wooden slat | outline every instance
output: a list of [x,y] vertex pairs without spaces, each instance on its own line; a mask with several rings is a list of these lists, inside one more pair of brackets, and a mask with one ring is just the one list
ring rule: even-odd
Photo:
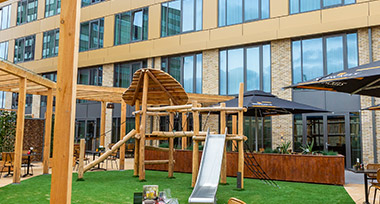
[[139,167],[139,179],[141,180],[145,180],[145,162],[144,164],[145,158],[145,143],[146,123],[147,114],[146,116],[147,109],[148,95],[148,88],[149,76],[145,71],[144,76],[143,82],[143,86],[142,109],[141,124],[140,135],[140,147],[139,152],[140,150]]
[[[139,174],[139,159],[140,151],[136,148],[139,147],[140,147],[140,141],[139,139],[135,139],[135,143],[134,158],[134,176],[138,176]],[[136,114],[135,117],[136,134],[139,134],[140,132],[140,114]],[[135,105],[135,109],[136,111],[140,110],[140,101],[138,100],[137,99]]]
[[[127,105],[122,99],[121,104],[121,118],[120,137],[120,141],[126,133],[126,127],[127,123],[126,122],[127,109]],[[125,168],[125,148],[126,146],[124,142],[123,146],[122,144],[119,151],[120,153],[119,160],[119,170],[124,170]]]

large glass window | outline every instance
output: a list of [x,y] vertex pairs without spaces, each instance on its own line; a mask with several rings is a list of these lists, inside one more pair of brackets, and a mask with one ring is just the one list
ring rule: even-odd
[[305,12],[322,9],[325,8],[340,6],[356,3],[356,0],[289,0],[290,6],[290,13],[292,14]]
[[[19,94],[17,93],[12,93],[12,103],[11,108],[13,109],[17,109],[18,107]],[[33,97],[34,96],[30,94],[26,94],[25,103],[25,108],[32,107]]]
[[15,51],[14,62],[16,63],[29,61],[34,60],[35,40],[35,35],[32,35],[34,36],[30,36],[21,38],[15,40]]
[[0,108],[4,109],[5,108],[6,92],[0,91]]
[[96,66],[98,67],[85,68],[79,69],[78,72],[78,82],[76,83],[80,84],[89,85],[102,86],[102,66]]
[[82,0],[81,5],[83,7],[98,3],[105,1],[103,0]]
[[[42,74],[42,77],[46,78],[55,82],[57,81],[57,72],[53,72],[49,73],[46,73]],[[41,96],[41,100],[40,104],[42,104],[39,106],[43,107],[46,107],[47,103],[47,96]],[[57,98],[53,97],[53,106],[55,106],[55,99]]]
[[43,45],[42,58],[54,57],[58,55],[59,37],[59,29],[55,29],[57,30],[48,31],[43,33]]
[[17,17],[17,25],[18,25],[36,20],[37,19],[37,15],[38,1],[36,0],[22,0],[18,2]]
[[242,48],[238,48],[223,50],[220,51],[219,62],[220,66],[219,72],[220,94],[223,95],[227,95],[238,94],[239,90],[239,83],[243,82],[246,86],[245,88],[247,91],[252,90],[262,90],[267,92],[271,92],[271,62],[270,45],[268,44],[266,45],[262,45]]
[[148,8],[144,8],[138,10],[125,12],[120,14],[115,15],[115,40],[114,44],[117,45],[124,44],[132,42],[147,40],[148,38]]
[[219,22],[219,26],[223,26],[237,24],[250,21],[269,18],[269,0],[219,0],[219,17],[218,15]]
[[10,24],[11,9],[11,5],[7,5],[9,6],[5,6],[1,8],[0,9],[0,30],[6,29],[9,28]]
[[203,8],[203,0],[177,0],[169,2],[163,3],[162,2],[161,25],[161,36],[163,37],[170,36],[182,33],[190,32],[195,31],[202,30]]
[[104,27],[104,18],[99,18],[101,19],[98,19],[82,23],[81,22],[80,39],[80,51],[84,51],[96,49],[101,48],[103,47]]
[[8,58],[8,41],[4,42],[1,42],[0,45],[0,59],[3,59],[7,60]]
[[46,0],[45,9],[45,17],[48,17],[59,14],[61,9],[61,0]]
[[308,39],[296,40],[292,42],[292,51],[293,73],[293,83],[297,83],[310,80],[321,76],[340,71],[354,67],[358,65],[358,46],[357,33],[347,33],[349,34],[344,34]]
[[161,64],[162,70],[168,73],[179,82],[182,84],[186,92],[191,93],[202,93],[202,82],[203,62],[202,54],[192,54],[194,55],[189,55],[170,57],[161,58]]
[[122,122],[120,117],[116,117],[118,118],[113,118],[112,123],[112,136],[111,143],[117,143],[120,139],[120,131],[121,125],[126,125],[126,130],[125,134],[129,133],[131,130],[135,128],[135,118],[132,118],[128,117],[124,120]]
[[146,67],[146,60],[142,61],[134,62],[128,62],[115,64],[114,69],[114,87],[122,87],[127,88],[129,87],[131,83],[133,78],[133,74],[138,70],[142,68]]

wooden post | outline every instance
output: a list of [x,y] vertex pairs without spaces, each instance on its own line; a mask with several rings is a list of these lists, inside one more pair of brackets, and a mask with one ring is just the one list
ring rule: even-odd
[[142,95],[142,115],[141,119],[140,138],[140,145],[139,171],[139,179],[141,180],[145,180],[145,162],[144,164],[145,158],[145,137],[146,127],[146,123],[147,113],[146,115],[147,109],[148,91],[149,81],[149,77],[148,73],[145,72],[140,74],[144,74],[143,92]]
[[[127,109],[127,105],[123,100],[121,103],[121,123],[125,122],[123,123],[125,124],[121,124],[120,131],[120,141],[126,134],[126,121]],[[125,147],[126,147],[125,143],[120,147],[119,164],[120,162],[119,169],[120,170],[124,170],[125,168]]]
[[[168,173],[168,177],[171,178],[173,177],[174,165],[174,161],[173,163],[174,157],[174,138],[172,137],[170,138],[169,139],[169,156]],[[174,123],[174,114],[172,111],[169,115],[169,132],[171,132],[173,131]],[[172,106],[173,105],[172,101],[170,101],[170,105]]]
[[84,164],[85,148],[85,139],[81,139],[80,142],[80,147],[79,162],[78,175],[78,179],[83,179],[84,169]]
[[[221,174],[220,183],[225,184],[227,183],[227,158],[226,143],[228,142],[225,142],[225,145],[224,150],[222,163],[221,170]],[[225,111],[221,111],[220,114],[220,134],[225,134],[226,124],[226,115]],[[221,107],[225,107],[227,105],[224,103],[220,103]]]
[[[241,189],[244,189],[244,145],[244,141],[239,141],[238,150],[238,172],[242,173],[241,174]],[[241,136],[245,133],[243,133],[244,118],[243,111],[239,111],[238,114],[238,135]],[[244,97],[244,83],[240,83],[239,91],[239,95],[238,102],[239,107],[243,107]]]
[[102,101],[101,104],[101,118],[100,135],[100,146],[106,147],[105,146],[105,140],[106,118],[106,102]]
[[[236,115],[232,115],[232,134],[235,134],[236,136],[237,132],[237,117]],[[235,141],[232,141],[232,151],[236,151],[238,143],[237,145],[237,141],[233,140]]]
[[44,142],[43,161],[43,174],[49,174],[49,161],[50,157],[51,141],[52,120],[53,102],[53,91],[50,87],[48,90],[46,110],[45,117],[45,131]]
[[57,85],[56,107],[55,114],[53,161],[50,199],[50,203],[54,204],[58,203],[63,204],[67,204],[71,203],[73,150],[75,123],[76,97],[77,73],[78,66],[79,36],[80,6],[81,1],[73,0],[66,0],[61,2],[60,27],[60,33],[57,78],[58,76]]
[[[187,131],[187,118],[186,114],[188,114],[184,112],[183,114],[182,112],[182,129],[183,131]],[[182,150],[186,150],[187,148],[187,137],[182,137]]]
[[[140,139],[135,138],[135,142],[134,157],[134,176],[138,176],[139,174],[139,149]],[[136,114],[135,117],[135,126],[136,132],[139,136],[140,130],[140,114]],[[135,105],[135,111],[141,110],[140,109],[140,101],[138,100],[136,100]]]
[[[196,183],[199,167],[199,142],[193,139],[193,152],[192,171],[192,187],[194,187]],[[193,111],[193,118],[194,136],[197,136],[199,133],[199,112],[197,111]],[[199,103],[195,102],[193,103],[193,107],[197,107]]]
[[26,92],[27,80],[24,78],[20,78],[19,81],[19,93],[18,102],[17,121],[16,134],[15,145],[14,168],[13,183],[20,183],[21,170],[22,156],[23,144],[24,130],[25,110]]

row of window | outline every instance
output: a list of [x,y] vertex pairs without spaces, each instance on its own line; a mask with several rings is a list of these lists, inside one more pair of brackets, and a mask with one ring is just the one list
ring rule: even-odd
[[8,57],[8,42],[1,42],[0,45],[0,59],[5,59],[5,61]]
[[11,5],[7,5],[9,6],[5,6],[1,8],[0,9],[0,30],[6,29],[10,27],[10,17],[11,9]]
[[354,4],[357,0],[289,0],[290,15],[291,14],[293,14],[305,12],[327,8],[333,7],[346,5],[350,4]]

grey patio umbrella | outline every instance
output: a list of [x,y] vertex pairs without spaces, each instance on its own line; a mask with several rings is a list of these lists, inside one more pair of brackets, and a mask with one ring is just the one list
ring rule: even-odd
[[[255,136],[256,142],[256,146],[255,148],[258,152],[258,145],[257,141],[258,137],[258,117],[262,117],[278,115],[291,114],[297,114],[319,112],[328,112],[328,111],[315,107],[295,102],[279,98],[277,96],[261,91],[256,90],[254,91],[249,91],[244,93],[243,106],[247,108],[247,112],[244,113],[245,116],[255,116],[256,124],[256,132]],[[226,107],[238,107],[238,98],[236,98],[225,102]]]
[[342,92],[352,94],[366,95],[369,96],[380,97],[380,61],[374,62],[346,70],[334,73],[321,77],[294,85],[286,87],[284,88],[294,88],[311,89],[329,91]]

